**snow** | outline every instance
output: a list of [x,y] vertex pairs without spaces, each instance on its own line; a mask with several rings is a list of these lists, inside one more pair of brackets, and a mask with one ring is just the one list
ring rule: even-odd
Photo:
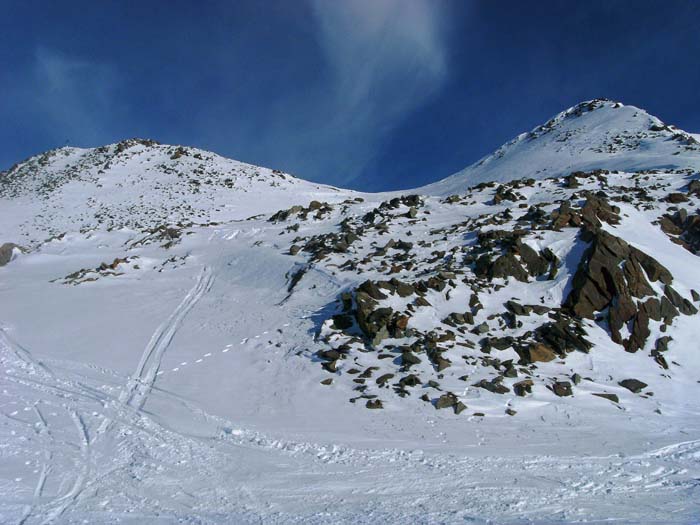
[[[599,325],[587,322],[594,350],[540,365],[540,374],[563,375],[574,370],[590,375],[573,397],[559,399],[539,383],[528,398],[496,395],[470,386],[447,373],[444,381],[470,408],[459,416],[412,399],[394,399],[381,411],[348,402],[348,389],[339,381],[328,387],[314,353],[325,346],[316,336],[339,293],[368,278],[386,278],[376,269],[355,276],[336,267],[343,257],[335,254],[309,268],[301,285],[290,296],[287,275],[305,261],[286,252],[294,237],[335,231],[343,205],[337,205],[328,217],[299,222],[299,232],[267,220],[272,211],[315,200],[339,203],[360,197],[365,201],[344,204],[358,217],[388,198],[317,185],[190,148],[185,156],[171,160],[175,147],[135,143],[116,155],[117,144],[100,151],[65,148],[22,169],[27,182],[0,201],[0,239],[32,247],[0,270],[0,523],[448,523],[695,523],[700,513],[700,326],[695,316],[676,317],[666,358],[679,364],[666,374],[643,351],[628,355]],[[659,121],[630,106],[615,108],[610,104],[577,117],[566,112],[555,119],[556,133],[573,133],[569,150],[554,151],[550,131],[529,142],[525,134],[481,165],[421,191],[432,194],[464,193],[466,182],[557,174],[586,167],[624,167],[628,172],[610,175],[610,184],[627,184],[634,169],[675,161],[674,166],[700,166],[698,152],[677,155],[665,136],[633,151],[616,154],[574,153],[585,136],[591,145],[615,129],[637,132]],[[533,247],[550,247],[563,261],[554,281],[512,282],[484,299],[477,323],[487,319],[503,301],[515,296],[524,304],[560,304],[583,248],[573,228],[526,239]],[[674,287],[685,297],[700,282],[696,256],[677,246],[652,223],[660,212],[619,203],[623,221],[608,230],[653,255],[674,274]],[[515,216],[528,210],[490,203],[493,191],[473,192],[467,205],[447,205],[435,197],[425,200],[430,220],[414,223],[398,218],[392,239],[437,240],[431,231],[511,207]],[[426,296],[434,307],[421,310],[410,322],[429,327],[467,301],[468,289],[459,287],[449,300],[436,292]],[[192,223],[170,248],[159,238],[140,244],[146,230],[179,222]],[[658,198],[687,184],[687,174],[656,174],[645,181]],[[555,182],[545,181],[521,191],[530,204],[548,202],[561,191]],[[654,397],[644,398],[616,385],[624,377],[635,377],[649,384]],[[389,239],[381,236],[361,241],[356,256],[362,257]],[[442,243],[441,250],[475,241],[456,232]],[[42,182],[54,176],[67,177],[55,191],[41,193]],[[95,269],[125,255],[136,257],[103,273]],[[201,168],[213,184],[182,182]],[[90,279],[75,284],[64,278],[82,268]],[[591,395],[602,391],[619,395],[619,405]],[[417,258],[429,259],[431,248],[416,248]],[[218,183],[230,177],[232,188]]]
[[[641,109],[611,101],[590,101],[574,106],[554,117],[546,124],[533,129],[530,133],[524,133],[474,164],[445,179],[421,188],[422,193],[437,195],[449,195],[463,192],[466,187],[489,181],[506,181],[521,178],[533,178],[538,179],[567,175],[575,171],[588,171],[599,169],[627,171],[679,169],[691,168],[700,171],[700,147],[688,148],[684,137],[698,137],[673,128],[660,131],[651,131],[652,126],[662,126],[662,122]],[[677,140],[672,137],[679,133],[683,136]],[[594,105],[595,109],[587,110],[590,104]]]

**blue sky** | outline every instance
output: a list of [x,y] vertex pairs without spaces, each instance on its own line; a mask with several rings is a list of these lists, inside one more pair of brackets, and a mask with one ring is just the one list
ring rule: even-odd
[[285,170],[303,178],[364,190],[405,188],[439,180],[475,161],[522,131],[526,131],[579,101],[602,96],[642,107],[664,120],[692,132],[700,132],[700,32],[700,1],[588,1],[311,0],[195,2],[0,0],[0,86],[0,170],[35,153],[63,145],[95,146],[131,137],[148,137],[167,143],[193,145],[247,162]]

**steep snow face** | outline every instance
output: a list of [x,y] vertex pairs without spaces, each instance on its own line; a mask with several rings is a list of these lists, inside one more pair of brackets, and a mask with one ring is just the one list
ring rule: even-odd
[[69,231],[84,231],[99,228],[149,228],[182,222],[200,224],[244,219],[252,215],[269,212],[294,204],[304,204],[315,197],[334,202],[347,197],[350,192],[301,180],[281,172],[228,159],[202,150],[158,144],[152,141],[134,139],[94,149],[62,148],[33,157],[0,174],[0,238],[28,245]]
[[419,189],[422,194],[447,195],[464,192],[467,187],[490,181],[503,182],[521,178],[543,178],[567,175],[572,172],[603,169],[633,172],[643,170],[700,169],[700,144],[697,137],[664,123],[641,109],[608,100],[595,100],[581,103],[557,115],[546,123],[518,136],[478,162],[443,180]]

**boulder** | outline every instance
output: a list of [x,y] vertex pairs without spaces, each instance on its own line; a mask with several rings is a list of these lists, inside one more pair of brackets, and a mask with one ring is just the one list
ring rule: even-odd
[[376,379],[376,384],[380,386],[382,386],[388,381],[395,376],[391,373],[387,373],[380,376]]
[[573,395],[571,383],[567,381],[555,381],[550,387],[554,394],[560,397],[572,396]]
[[498,377],[490,381],[483,379],[477,383],[472,386],[485,389],[490,392],[500,394],[504,394],[510,392],[510,389],[501,383],[502,378]]
[[532,394],[532,388],[534,384],[531,379],[526,379],[513,384],[513,390],[517,396],[523,397],[527,394]]
[[525,363],[540,362],[548,362],[557,358],[557,354],[548,346],[542,343],[532,343],[521,355]]
[[13,243],[5,243],[0,246],[0,267],[4,266],[10,262],[12,258],[13,254],[15,250],[23,251],[21,247]]
[[619,398],[616,394],[602,393],[593,393],[592,395],[606,399],[607,399],[614,403],[619,403]]
[[643,382],[633,378],[629,378],[621,381],[617,384],[625,388],[633,393],[638,393],[648,386],[647,384]]
[[453,408],[455,414],[459,414],[468,407],[461,402],[460,402],[456,395],[451,392],[447,392],[439,397],[436,401],[434,405],[436,409]]
[[527,282],[529,274],[522,266],[514,254],[509,253],[499,256],[493,263],[488,270],[488,279],[501,278],[505,278],[511,276],[522,282]]

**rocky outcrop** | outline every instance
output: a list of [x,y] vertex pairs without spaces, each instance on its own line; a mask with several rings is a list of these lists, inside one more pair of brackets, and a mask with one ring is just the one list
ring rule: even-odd
[[700,211],[690,215],[685,208],[681,209],[672,214],[664,214],[659,220],[659,224],[661,228],[672,240],[686,249],[696,255],[700,255]]
[[5,243],[0,246],[0,267],[4,266],[9,263],[12,259],[15,250],[22,251],[24,250],[20,246],[13,243]]
[[[668,325],[678,313],[677,307],[672,303],[683,304],[682,298],[669,291],[659,299],[649,281],[659,283],[669,290],[673,279],[669,271],[652,257],[615,236],[601,229],[590,229],[583,233],[590,240],[590,244],[583,256],[572,282],[572,289],[564,304],[565,308],[578,317],[593,319],[600,313],[604,313],[613,341],[623,345],[627,351],[634,352],[643,347],[649,335],[649,320],[663,321]],[[623,339],[622,330],[628,324],[632,326],[630,336]],[[667,298],[670,293],[675,301]]]

